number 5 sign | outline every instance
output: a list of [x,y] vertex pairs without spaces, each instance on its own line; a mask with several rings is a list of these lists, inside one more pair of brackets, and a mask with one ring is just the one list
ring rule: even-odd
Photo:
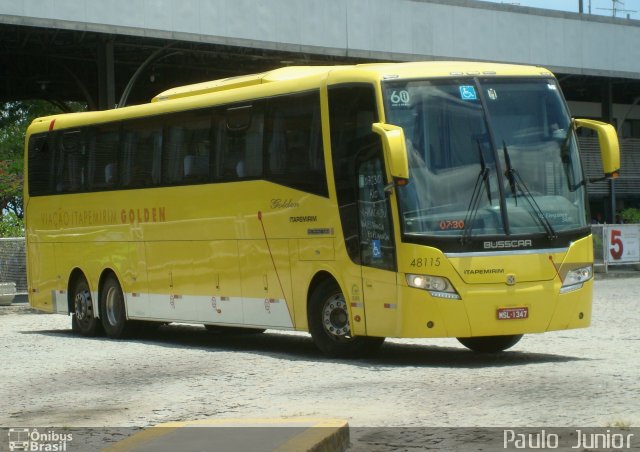
[[609,225],[605,226],[606,250],[605,256],[608,263],[640,262],[640,250],[639,229],[637,225]]

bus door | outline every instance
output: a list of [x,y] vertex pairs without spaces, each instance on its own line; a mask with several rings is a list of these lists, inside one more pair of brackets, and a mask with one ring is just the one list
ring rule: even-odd
[[393,234],[389,196],[385,189],[388,184],[381,146],[373,146],[361,151],[357,161],[358,222],[359,230],[361,267],[363,286],[363,297],[366,315],[367,335],[378,336],[393,336],[397,328],[397,319],[399,319],[396,284],[396,254]]

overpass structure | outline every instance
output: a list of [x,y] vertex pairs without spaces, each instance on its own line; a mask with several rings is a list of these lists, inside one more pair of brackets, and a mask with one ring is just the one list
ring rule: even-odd
[[[147,102],[158,92],[179,85],[262,71],[286,65],[331,64],[389,60],[485,60],[546,66],[557,74],[574,115],[599,118],[620,124],[620,132],[631,141],[623,146],[623,176],[625,161],[640,174],[640,105],[640,56],[640,21],[547,10],[471,0],[187,0],[169,0],[0,0],[0,102],[41,97],[60,104],[68,100],[84,101],[93,109],[111,108],[116,105]],[[640,179],[627,181],[616,194],[629,199],[640,196]],[[602,186],[593,191],[606,198],[609,188]]]

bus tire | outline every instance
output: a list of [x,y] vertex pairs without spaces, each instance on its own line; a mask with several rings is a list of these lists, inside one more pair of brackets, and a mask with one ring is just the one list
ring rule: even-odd
[[103,331],[100,319],[95,316],[92,298],[87,281],[83,276],[79,276],[73,281],[72,298],[73,302],[72,323],[72,331],[84,336],[91,337],[100,335]]
[[377,351],[384,342],[385,337],[374,337],[352,336],[350,332],[349,315],[345,298],[338,285],[333,280],[323,280],[314,290],[309,299],[308,318],[309,331],[317,348],[327,356],[339,358],[355,358],[369,355]]
[[495,353],[503,351],[510,348],[520,341],[523,335],[505,335],[503,336],[489,336],[479,337],[457,338],[460,343],[469,349],[475,352],[486,353]]
[[117,278],[112,273],[105,278],[100,295],[100,310],[103,327],[107,336],[111,338],[118,339],[127,337],[132,333],[133,322],[128,321],[126,317],[126,308],[123,291]]

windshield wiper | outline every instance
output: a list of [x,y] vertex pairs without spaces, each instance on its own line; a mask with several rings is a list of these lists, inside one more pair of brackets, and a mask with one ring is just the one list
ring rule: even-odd
[[481,145],[479,140],[476,140],[477,146],[481,167],[482,176],[484,181],[486,191],[488,200],[490,205],[492,205],[491,189],[490,184],[489,174],[490,170],[487,168],[483,154]]
[[519,190],[522,194],[534,213],[532,216],[537,219],[545,230],[549,239],[553,239],[557,237],[557,235],[551,224],[529,190],[526,184],[516,169],[512,167],[511,162],[506,143],[503,140],[503,149],[506,169],[505,173],[515,200],[517,206],[517,191]]
[[510,158],[506,144],[503,140],[503,150],[505,162],[506,169],[505,174],[509,183],[510,188],[515,201],[515,205],[517,206],[517,183],[515,179],[515,172],[512,167]]
[[478,151],[481,169],[477,177],[470,201],[464,221],[464,229],[460,240],[463,245],[471,233],[473,221],[474,221],[480,205],[481,192],[483,184],[490,204],[492,205],[490,182],[489,178],[490,170],[487,166],[485,161],[479,140],[477,140]]

